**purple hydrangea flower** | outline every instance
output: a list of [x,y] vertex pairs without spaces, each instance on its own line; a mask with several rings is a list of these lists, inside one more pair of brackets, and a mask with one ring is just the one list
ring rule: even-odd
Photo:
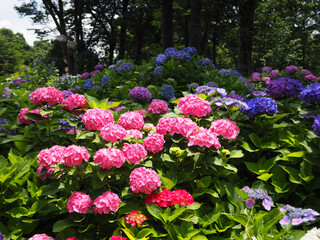
[[214,69],[216,68],[214,64],[213,64],[209,58],[202,58],[204,59],[200,59],[197,63],[198,65],[208,67],[212,67]]
[[110,69],[112,69],[117,70],[118,66],[116,65],[111,65],[107,68]]
[[173,98],[174,98],[175,93],[174,88],[173,86],[166,84],[167,85],[163,85],[161,88],[162,91],[160,95],[164,98],[168,100],[172,99]]
[[187,47],[182,50],[189,54],[198,54],[198,50],[197,52],[196,48],[192,47]]
[[63,95],[64,100],[65,99],[70,96],[73,95],[73,92],[69,90],[64,90],[62,91],[61,91]]
[[262,67],[262,72],[265,72],[270,71],[268,72],[272,71],[272,68],[270,67],[264,67],[263,69]]
[[226,90],[223,88],[213,88],[213,89],[209,91],[207,95],[209,95],[213,93],[217,93],[216,92],[220,94],[221,96],[225,97],[227,94]]
[[286,72],[290,74],[292,74],[300,70],[299,69],[299,68],[293,65],[289,65],[291,66],[287,66],[285,69]]
[[176,53],[173,57],[174,59],[183,60],[187,60],[187,61],[191,60],[191,57],[189,53],[184,51],[185,50],[181,50],[177,52]]
[[267,89],[269,93],[269,96],[273,98],[278,98],[283,95],[291,97],[297,97],[302,90],[303,89],[303,85],[300,81],[286,77],[282,77],[284,78],[280,78],[269,81],[271,82],[267,85]]
[[196,88],[196,93],[197,95],[201,94],[205,94],[208,95],[209,92],[213,90],[214,90],[214,88],[206,85],[203,85]]
[[168,57],[172,57],[173,58],[178,51],[178,50],[172,47],[169,47],[171,48],[167,48],[164,52],[164,56],[165,55]]
[[301,69],[300,71],[304,76],[312,74],[312,72],[306,69]]
[[95,66],[95,69],[98,70],[103,70],[104,66],[101,64],[99,64]]
[[134,87],[129,93],[129,96],[132,100],[140,102],[149,102],[151,100],[152,96],[152,95],[148,89],[144,87],[136,86],[138,87]]
[[312,74],[309,74],[305,76],[305,79],[308,81],[317,81],[317,77]]
[[193,91],[194,90],[198,87],[199,87],[198,83],[191,83],[191,85],[190,83],[188,87],[189,91]]
[[320,136],[320,116],[319,114],[316,118],[315,116],[314,124],[312,125],[314,133],[319,136]]
[[13,84],[17,85],[18,84],[22,83],[27,82],[27,81],[23,79],[18,78],[13,80]]
[[126,60],[125,59],[121,59],[117,61],[116,64],[117,65],[121,65],[121,64],[126,62]]
[[246,204],[246,207],[250,209],[254,206],[255,202],[255,200],[251,198],[249,198],[245,200]]
[[272,79],[276,79],[275,78],[279,77],[279,71],[277,70],[273,70],[269,73],[269,77]]
[[101,72],[99,70],[95,70],[94,72],[93,70],[92,77],[94,77]]
[[246,107],[244,106],[239,110],[243,111],[241,112],[246,115],[250,118],[254,118],[255,116],[259,116],[265,114],[271,116],[277,113],[277,104],[273,99],[264,97],[257,97],[246,101],[247,105]]
[[253,72],[251,76],[252,77],[252,81],[255,82],[262,80],[261,79],[261,74],[258,72]]
[[110,79],[110,76],[108,75],[104,75],[101,80],[101,86],[104,87],[106,86]]
[[90,78],[91,74],[90,76],[90,73],[86,72],[81,75],[81,79],[86,79]]
[[130,71],[134,70],[134,66],[130,63],[123,63],[119,66],[118,71],[119,72],[123,72]]
[[245,186],[245,187],[240,190],[242,190],[252,199],[258,199],[263,200],[262,203],[263,207],[267,210],[270,211],[272,206],[274,205],[272,199],[268,194],[267,191],[260,189],[252,189],[247,186]]
[[244,101],[244,98],[241,96],[237,94],[233,93],[228,95],[225,97],[235,99],[242,101]]
[[216,87],[218,87],[218,84],[216,82],[213,81],[209,82],[208,82],[204,85],[215,88]]
[[286,205],[279,209],[279,210],[284,213],[286,213],[286,216],[285,216],[281,219],[280,224],[284,225],[288,225],[291,221],[292,223],[292,225],[298,225],[304,222],[314,221],[316,220],[315,217],[320,215],[319,213],[312,209],[308,209],[296,208],[289,205]]
[[157,66],[154,70],[153,75],[157,77],[161,75],[163,72],[163,67],[161,66]]
[[7,87],[5,87],[3,91],[3,95],[2,93],[1,97],[6,98],[11,98],[12,90]]
[[68,121],[64,119],[60,119],[58,122],[59,126],[58,130],[63,130],[68,131],[72,129],[73,129],[73,128]]
[[310,85],[309,85],[303,89],[299,96],[301,100],[306,102],[309,103],[309,102],[314,103],[312,102],[320,104],[320,84],[315,83]]
[[4,240],[5,238],[4,239],[5,235],[4,235],[0,232],[0,240]]
[[167,62],[168,58],[169,57],[164,54],[159,54],[156,58],[154,62],[156,66],[159,66],[164,63]]
[[245,106],[243,107],[248,107],[248,106],[245,102],[240,100],[227,97],[222,97],[224,98],[220,98],[210,99],[211,100],[216,101],[215,106],[220,107],[224,106],[228,108],[234,107]]
[[226,76],[230,76],[230,71],[227,69],[220,69],[218,72],[218,74]]

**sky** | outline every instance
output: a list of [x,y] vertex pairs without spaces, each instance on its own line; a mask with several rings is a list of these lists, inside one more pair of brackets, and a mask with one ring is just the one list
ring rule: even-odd
[[[24,1],[28,3],[28,0],[0,0],[0,28],[6,28],[10,29],[15,33],[19,33],[23,34],[23,35],[26,40],[28,44],[32,46],[34,41],[38,40],[33,30],[27,30],[33,28],[46,27],[42,25],[35,25],[33,24],[31,19],[27,17],[20,18],[18,14],[14,9],[14,5],[21,5]],[[50,25],[53,26],[53,24]]]

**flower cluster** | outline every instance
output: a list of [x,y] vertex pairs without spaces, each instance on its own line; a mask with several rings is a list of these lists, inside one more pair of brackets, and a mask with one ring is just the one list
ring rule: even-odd
[[118,120],[118,125],[122,126],[125,130],[135,129],[140,131],[142,128],[144,124],[144,122],[143,115],[136,111],[130,111],[132,112],[128,112],[121,114]]
[[204,59],[200,59],[197,63],[198,65],[208,67],[212,67],[214,69],[216,68],[214,64],[212,63],[210,59],[206,58],[202,58]]
[[118,68],[118,72],[123,72],[130,71],[134,70],[134,66],[130,63],[122,63]]
[[273,114],[277,113],[277,103],[272,99],[264,97],[257,97],[246,101],[247,105],[248,106],[242,106],[240,110],[246,115],[251,118],[253,118],[260,115],[266,114],[270,116],[275,115]]
[[208,129],[201,127],[199,128],[195,128],[195,130],[193,131],[189,131],[187,135],[187,139],[189,140],[188,145],[188,146],[192,146],[196,145],[201,147],[205,146],[209,148],[212,146],[213,146],[217,149],[218,149],[222,146],[221,145],[217,137],[217,134],[214,133]]
[[164,114],[168,112],[169,111],[168,107],[168,103],[165,101],[157,99],[154,99],[151,103],[148,108],[148,112],[156,114]]
[[101,213],[107,214],[111,211],[116,212],[118,208],[121,201],[117,194],[108,191],[104,193],[96,198],[93,203],[93,209],[96,214],[98,214],[96,213],[103,214]]
[[143,222],[147,220],[148,219],[144,214],[143,215],[141,211],[140,211],[135,210],[131,211],[129,215],[126,215],[126,223],[131,225],[132,227],[136,225],[139,226],[141,226]]
[[101,86],[104,87],[107,85],[110,79],[110,76],[108,75],[104,75],[101,80]]
[[142,144],[136,143],[134,144],[124,144],[122,151],[126,160],[127,160],[131,163],[138,164],[147,156],[147,152],[145,148]]
[[190,91],[192,91],[199,87],[199,84],[194,82],[194,83],[189,84],[188,89]]
[[93,204],[93,202],[90,197],[90,196],[86,194],[81,192],[75,191],[68,199],[66,207],[69,213],[75,212],[83,214],[86,214],[91,208]]
[[173,86],[166,84],[165,86],[164,84],[161,88],[161,92],[162,91],[160,95],[164,98],[168,100],[172,99],[173,97],[174,99],[175,91],[173,87]]
[[164,55],[168,57],[172,57],[173,58],[176,54],[178,51],[178,50],[172,47],[167,48],[164,52]]
[[152,95],[148,89],[144,87],[135,86],[129,93],[129,96],[132,100],[140,102],[149,102],[151,100],[152,96]]
[[299,68],[293,65],[289,65],[291,66],[287,66],[285,69],[286,72],[290,74],[292,74],[299,71]]
[[316,117],[315,118],[313,125],[312,125],[314,133],[319,136],[320,136],[320,115],[319,115]]
[[177,190],[171,191],[166,189],[162,189],[164,190],[158,193],[153,193],[146,195],[145,202],[147,204],[151,204],[156,205],[162,207],[166,207],[173,206],[176,204],[182,205],[186,205],[191,206],[194,202],[192,195],[190,194],[185,190]]
[[113,143],[118,141],[119,140],[121,141],[126,137],[127,133],[125,129],[119,125],[111,123],[109,123],[102,127],[99,135],[106,141],[110,141]]
[[156,66],[159,66],[164,63],[168,60],[168,57],[164,54],[159,54],[155,59],[154,63],[155,63]]
[[94,160],[95,163],[99,164],[100,167],[106,169],[104,168],[111,169],[112,167],[116,167],[119,168],[123,165],[125,161],[125,157],[123,153],[120,149],[114,148],[104,148],[99,150],[95,153]]
[[113,115],[111,111],[102,109],[95,108],[93,109],[89,109],[83,116],[82,120],[85,126],[88,130],[99,130],[105,125],[109,123],[114,123],[114,119]]
[[269,73],[269,77],[272,79],[276,79],[275,78],[279,77],[279,71],[277,70],[273,70]]
[[258,72],[253,72],[251,76],[252,77],[252,81],[255,82],[262,80],[261,79],[261,74]]
[[82,74],[80,78],[83,79],[87,79],[91,77],[89,76],[91,76],[89,72],[86,72]]
[[192,47],[187,47],[182,50],[190,54],[198,54],[198,52],[196,48]]
[[220,69],[218,72],[218,74],[225,76],[230,76],[231,75],[229,70],[227,69]]
[[267,67],[262,68],[262,72],[267,72],[268,70],[268,72],[272,71],[272,68],[267,66]]
[[96,70],[103,70],[104,66],[101,64],[97,64],[95,67]]
[[221,119],[211,122],[210,130],[218,135],[220,135],[225,138],[227,139],[231,139],[235,140],[237,137],[239,132],[239,128],[236,123],[228,119]]
[[30,99],[31,100],[33,104],[38,105],[46,104],[50,106],[51,106],[62,103],[63,101],[63,96],[62,92],[57,89],[53,87],[45,87],[41,88],[38,88],[29,95]]
[[111,236],[109,240],[127,240],[127,238],[126,237],[122,237],[118,235],[115,235]]
[[265,190],[261,189],[252,189],[247,186],[246,186],[240,190],[243,190],[249,197],[250,198],[246,199],[246,205],[248,208],[252,208],[252,207],[255,203],[255,199],[258,199],[263,200],[262,203],[263,206],[266,210],[270,211],[272,206],[274,205],[272,199]]
[[88,103],[86,99],[85,100],[85,95],[73,94],[64,100],[62,104],[65,105],[64,107],[66,110],[71,112],[72,111],[75,109],[89,108],[88,107]]
[[[193,132],[197,127],[197,124],[190,119],[191,118],[178,117],[176,118],[172,118],[166,119],[167,122],[167,126],[162,126],[164,127],[168,127],[165,129],[169,131],[169,132],[172,136],[175,134],[180,134],[186,138],[189,132]],[[159,125],[157,127],[162,125],[157,124]]]
[[309,85],[303,89],[299,96],[301,100],[306,102],[309,103],[309,102],[314,103],[312,102],[320,104],[320,84],[315,83],[310,85]]
[[313,74],[312,73],[312,72],[306,69],[301,69],[300,71],[304,76],[309,75]]
[[143,141],[143,145],[147,151],[151,152],[151,153],[155,154],[163,150],[165,141],[163,135],[159,134],[149,134]]
[[186,116],[189,114],[195,116],[199,117],[203,117],[209,115],[211,111],[210,103],[207,101],[198,97],[199,96],[193,95],[187,95],[179,100],[178,107],[182,113]]
[[127,131],[127,135],[129,135],[129,138],[136,139],[141,139],[143,136],[142,132],[138,131],[140,130],[133,129],[129,129],[131,130],[125,130]]
[[177,52],[176,52],[174,56],[172,57],[175,59],[183,60],[187,60],[187,61],[191,60],[191,57],[188,52],[184,51],[185,50],[181,50]]
[[208,82],[205,84],[205,85],[212,88],[217,88],[218,86],[218,84],[216,82],[212,81]]
[[142,193],[149,194],[161,186],[161,183],[160,178],[154,170],[143,167],[141,167],[133,170],[130,175],[130,188],[133,193],[137,193],[141,192]]
[[303,89],[303,85],[300,81],[286,77],[282,77],[284,78],[280,78],[273,80],[271,80],[267,86],[267,88],[269,92],[269,96],[273,98],[277,98],[283,95],[291,97],[297,97],[302,90]]
[[312,74],[308,74],[310,75],[306,75],[305,78],[307,81],[317,81],[317,77]]
[[62,146],[60,146],[56,145],[48,149],[41,150],[37,157],[39,162],[42,167],[43,165],[46,169],[50,169],[51,165],[54,165],[60,163],[64,163],[64,152],[66,148]]
[[291,221],[292,223],[292,225],[298,225],[304,222],[314,221],[317,219],[313,218],[320,215],[320,214],[314,210],[312,209],[308,209],[296,208],[289,205],[286,205],[281,208],[280,209],[281,212],[286,213],[286,216],[285,216],[280,220],[280,224],[284,225],[288,225]]
[[163,72],[163,67],[161,66],[157,66],[154,70],[153,75],[157,77],[161,75]]
[[73,145],[71,145],[69,146],[63,150],[63,164],[69,167],[73,167],[75,165],[80,165],[82,162],[84,158],[85,161],[89,161],[89,158],[90,156],[86,148],[84,147]]
[[73,93],[71,90],[64,90],[62,91],[61,91],[63,95],[64,100],[65,99],[74,94]]
[[55,239],[45,234],[36,234],[34,235],[30,238],[27,240],[53,240]]
[[40,116],[41,116],[46,119],[50,116],[47,114],[43,116],[40,113],[40,109],[29,110],[28,108],[22,108],[19,113],[18,117],[17,118],[17,122],[25,124],[29,124],[33,122],[38,123],[42,121],[43,120],[34,120],[27,118],[26,118],[25,114],[29,113],[38,114]]

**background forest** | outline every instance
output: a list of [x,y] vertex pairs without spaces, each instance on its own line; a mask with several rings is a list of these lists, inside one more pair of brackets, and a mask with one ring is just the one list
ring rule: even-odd
[[[49,21],[55,22],[56,29],[43,28],[34,30],[42,40],[34,42],[34,46],[29,46],[21,34],[15,34],[9,29],[0,29],[0,75],[13,73],[24,65],[28,65],[34,59],[49,62],[55,61],[62,75],[66,71],[71,74],[81,73],[92,69],[98,62],[104,64],[111,64],[117,60],[125,58],[134,60],[137,65],[168,48],[173,46],[179,49],[190,46],[195,47],[200,54],[210,58],[217,67],[222,68],[236,69],[244,75],[248,76],[251,72],[259,70],[266,65],[281,69],[290,64],[309,69],[317,75],[320,71],[318,60],[320,49],[320,20],[320,4],[318,0],[286,0],[282,1],[270,0],[166,0],[159,1],[145,0],[124,0],[120,1],[112,0],[101,1],[97,0],[32,0],[15,7],[21,16],[31,18],[33,22],[45,24]],[[53,40],[48,38],[53,35],[58,36]]]

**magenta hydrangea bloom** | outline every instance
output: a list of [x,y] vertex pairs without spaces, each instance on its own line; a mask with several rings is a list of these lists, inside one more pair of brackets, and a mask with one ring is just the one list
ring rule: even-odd
[[104,168],[110,169],[113,167],[115,167],[120,168],[123,164],[125,161],[125,157],[123,153],[120,149],[114,148],[104,148],[97,151],[94,157],[94,162],[98,164],[99,164],[100,167],[106,169]]
[[305,76],[305,79],[308,81],[315,81],[313,82],[317,81],[317,77],[312,74],[309,74]]
[[179,100],[178,107],[182,113],[186,116],[189,114],[193,116],[202,117],[209,115],[211,111],[210,103],[207,101],[198,97],[199,96],[193,95],[187,95]]
[[73,145],[71,145],[64,149],[63,156],[63,160],[65,165],[69,167],[73,167],[74,165],[78,165],[82,164],[83,160],[88,161],[90,156],[86,148],[84,147]]
[[37,157],[38,158],[38,162],[47,169],[50,169],[51,165],[54,165],[60,163],[64,163],[64,160],[63,155],[66,148],[62,146],[60,146],[56,145],[48,149],[41,150]]
[[127,240],[127,238],[126,237],[122,237],[118,235],[115,235],[111,236],[109,240]]
[[191,118],[178,117],[176,118],[172,118],[168,127],[168,128],[169,133],[173,136],[175,134],[180,134],[185,137],[187,136],[189,132],[193,132],[197,127],[197,124],[190,119]]
[[154,99],[151,103],[148,108],[148,112],[158,114],[164,114],[168,112],[169,111],[167,102],[162,100],[156,99]]
[[102,126],[101,131],[99,135],[105,140],[107,141],[111,141],[113,143],[119,140],[121,141],[126,137],[127,133],[125,129],[119,125],[111,123],[108,123],[110,124],[106,124],[103,128]]
[[123,151],[125,158],[126,159],[131,163],[139,164],[143,158],[144,159],[147,155],[147,152],[145,148],[142,144],[136,143],[134,144],[124,144],[122,151]]
[[153,170],[148,168],[142,167],[133,170],[130,175],[130,189],[131,189],[133,193],[137,193],[141,192],[142,193],[149,194],[161,186],[161,183],[160,178],[157,173]]
[[91,74],[90,76],[90,73],[86,72],[81,75],[81,79],[86,79],[90,78]]
[[30,238],[27,240],[53,240],[55,239],[45,234],[36,234],[34,235]]
[[[39,114],[41,117],[40,111],[40,109],[36,109],[32,110],[29,111],[29,108],[22,108],[19,113],[19,114],[17,118],[17,122],[25,124],[29,124],[33,122],[38,123],[42,121],[43,120],[35,120],[29,119],[25,117],[25,114],[30,113]],[[42,117],[44,117],[46,119],[50,116],[47,114],[43,116]]]
[[97,108],[93,108],[95,109],[89,109],[83,116],[82,120],[88,130],[99,130],[105,125],[109,123],[114,123],[114,119],[113,115],[111,111]]
[[221,145],[217,137],[217,134],[214,133],[208,129],[201,127],[200,128],[196,128],[195,130],[188,133],[187,138],[189,141],[188,146],[192,146],[196,145],[201,147],[205,146],[209,148],[212,146],[213,146],[217,149],[221,147]]
[[93,202],[90,197],[90,196],[86,194],[81,192],[75,191],[69,198],[66,206],[69,213],[75,212],[83,214],[86,214],[91,208],[93,204]]
[[252,81],[255,82],[262,80],[261,79],[261,74],[258,72],[253,72],[251,76],[252,77]]
[[299,68],[293,65],[289,65],[291,66],[287,66],[285,69],[286,72],[290,74],[292,74],[300,70],[299,69]]
[[270,71],[268,72],[272,71],[272,68],[270,67],[264,67],[263,69],[262,67],[262,72],[265,72]]
[[156,132],[159,134],[166,135],[167,133],[168,128],[169,130],[170,123],[173,118],[168,117],[164,116],[165,117],[160,118],[158,123],[156,127]]
[[64,100],[62,92],[57,89],[53,87],[45,87],[41,88],[38,88],[29,95],[31,100],[33,104],[38,105],[46,104],[50,106],[56,105],[57,104],[61,104],[63,101]]
[[128,112],[121,114],[119,119],[117,123],[125,129],[128,130],[132,129],[141,130],[144,124],[144,120],[142,115],[138,112],[134,111],[130,112]]
[[272,79],[276,79],[275,78],[279,77],[279,71],[277,70],[273,70],[269,73],[269,77]]
[[64,100],[62,104],[65,105],[64,108],[65,109],[70,112],[75,109],[88,108],[88,103],[86,99],[85,100],[85,95],[74,94],[72,95],[71,95],[65,99]]
[[155,154],[163,150],[164,145],[165,141],[163,135],[159,134],[150,134],[144,139],[143,143],[143,147],[144,146],[146,150],[154,154]]
[[227,139],[231,139],[235,140],[237,137],[239,133],[239,128],[236,123],[228,119],[220,119],[213,122],[211,122],[211,125],[210,130],[218,135],[220,135],[225,138]]
[[104,193],[96,198],[93,203],[93,209],[96,214],[98,214],[96,213],[103,214],[101,213],[107,214],[111,211],[116,212],[118,209],[119,205],[121,202],[121,201],[117,194],[108,191]]
[[129,134],[129,138],[136,139],[141,139],[143,137],[143,133],[138,130],[132,129],[130,130],[126,130],[127,134],[128,136]]

